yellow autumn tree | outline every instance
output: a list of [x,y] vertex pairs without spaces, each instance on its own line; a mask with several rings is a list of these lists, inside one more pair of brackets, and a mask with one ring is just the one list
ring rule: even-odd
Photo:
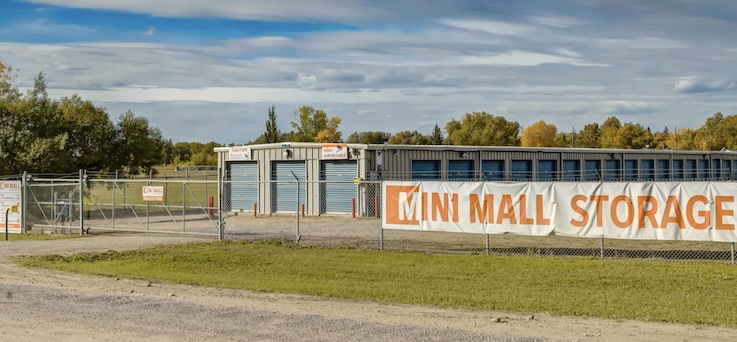
[[521,139],[521,145],[525,147],[560,147],[564,145],[560,140],[556,139],[557,132],[557,128],[555,125],[546,123],[544,120],[540,120],[524,129]]
[[320,130],[314,138],[314,142],[326,143],[335,142],[342,142],[342,132],[338,131],[339,126],[343,120],[339,117],[335,116],[327,120],[327,126]]

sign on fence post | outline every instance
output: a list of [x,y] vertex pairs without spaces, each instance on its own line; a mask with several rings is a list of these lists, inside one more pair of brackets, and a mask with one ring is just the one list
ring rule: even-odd
[[164,186],[143,186],[142,191],[143,201],[150,202],[164,202]]
[[0,223],[0,229],[6,233],[21,234],[22,218],[22,205],[21,201],[22,193],[22,188],[21,181],[0,181],[0,212],[5,213],[7,212],[7,220]]

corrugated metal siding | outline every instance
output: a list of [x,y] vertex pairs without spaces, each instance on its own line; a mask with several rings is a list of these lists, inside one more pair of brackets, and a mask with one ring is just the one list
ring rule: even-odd
[[271,179],[275,181],[272,185],[272,203],[276,212],[293,212],[297,211],[299,207],[296,201],[297,197],[297,186],[295,176],[301,181],[299,188],[299,205],[306,204],[306,193],[307,189],[306,184],[306,167],[304,161],[275,161],[272,165],[272,175]]
[[354,178],[358,175],[357,161],[323,161],[321,175],[321,193],[322,197],[321,204],[321,213],[350,213],[352,210],[352,201],[357,197],[357,186],[353,182]]
[[258,180],[259,182],[258,162],[229,162],[230,186],[230,192],[231,210],[252,210],[254,204],[258,204],[259,192]]

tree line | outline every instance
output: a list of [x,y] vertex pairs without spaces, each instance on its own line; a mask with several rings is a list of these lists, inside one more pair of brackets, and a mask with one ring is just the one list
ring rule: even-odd
[[721,113],[714,113],[699,129],[683,128],[675,128],[671,130],[666,126],[662,131],[653,132],[650,128],[634,122],[622,122],[615,116],[611,116],[602,123],[588,123],[577,131],[573,129],[569,132],[559,131],[555,125],[541,120],[524,128],[517,122],[481,111],[464,114],[460,119],[453,119],[446,123],[443,130],[436,124],[428,135],[418,131],[401,131],[394,133],[379,131],[352,132],[344,141],[339,126],[342,120],[338,116],[330,117],[322,110],[317,110],[309,106],[301,107],[294,112],[295,120],[290,122],[293,130],[285,133],[279,130],[276,123],[276,112],[273,106],[268,111],[265,132],[247,144],[273,143],[289,141],[303,142],[333,143],[338,142],[372,144],[439,145],[490,146],[559,147],[626,149],[638,149],[707,150],[737,149],[737,115],[725,116]]
[[[147,119],[128,111],[111,120],[107,110],[75,95],[58,99],[49,98],[44,73],[39,73],[31,90],[23,91],[13,84],[15,75],[12,68],[0,60],[0,175],[17,174],[26,171],[37,173],[71,173],[81,169],[97,171],[120,171],[133,174],[155,172],[155,165],[217,165],[217,156],[212,149],[223,145],[215,142],[174,142],[163,137],[161,130],[149,124]],[[264,133],[245,144],[296,142],[431,145],[556,147],[583,147],[590,148],[704,150],[737,149],[737,115],[726,116],[716,112],[698,129],[684,128],[654,132],[638,123],[628,122],[623,123],[615,116],[608,117],[602,124],[590,122],[577,131],[562,132],[554,125],[541,120],[523,129],[518,122],[484,112],[465,113],[460,119],[452,119],[442,127],[436,125],[426,134],[417,130],[392,133],[380,131],[354,132],[344,139],[340,126],[343,120],[338,116],[330,116],[323,110],[304,105],[293,111],[291,130],[284,132],[277,125],[276,107],[268,107]]]

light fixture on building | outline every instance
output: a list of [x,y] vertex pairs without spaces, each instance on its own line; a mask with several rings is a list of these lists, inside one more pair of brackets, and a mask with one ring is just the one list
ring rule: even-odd
[[462,153],[461,151],[461,158],[468,158],[468,154],[469,155],[467,151],[463,151]]
[[291,149],[287,148],[283,150],[283,154],[284,158],[289,159],[291,159],[293,153]]

